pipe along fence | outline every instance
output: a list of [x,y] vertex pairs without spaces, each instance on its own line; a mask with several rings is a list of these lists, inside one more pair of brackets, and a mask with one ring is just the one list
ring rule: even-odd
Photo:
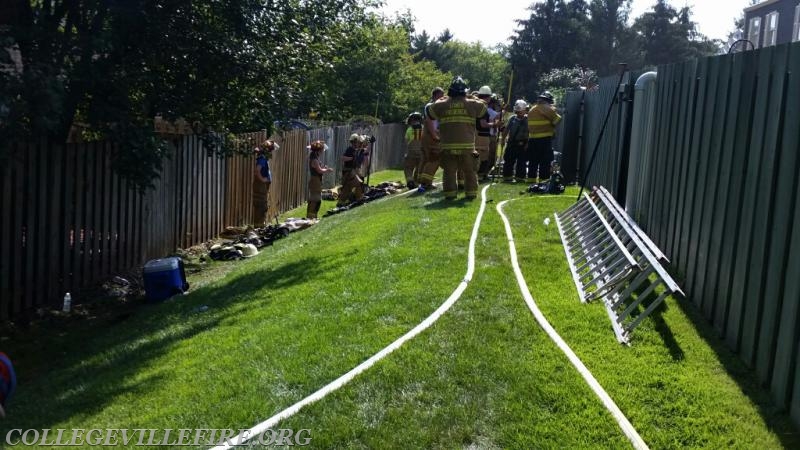
[[[800,424],[800,276],[800,139],[800,42],[657,67],[657,73],[633,74],[617,93],[606,79],[597,92],[574,92],[567,95],[565,121],[582,122],[583,141],[563,139],[560,149],[584,167],[601,117],[596,112],[616,98],[608,129],[601,143],[592,173],[579,175],[585,186],[605,185],[672,262],[671,271],[680,275],[686,294],[725,341],[757,375],[779,408],[789,411],[795,424]],[[575,106],[585,102],[584,114]]]
[[[0,169],[0,282],[0,320],[13,319],[36,308],[59,306],[65,293],[70,292],[75,302],[81,300],[81,291],[119,273],[138,269],[148,260],[172,254],[176,249],[189,247],[214,238],[228,226],[252,225],[252,185],[254,162],[252,155],[237,155],[225,158],[210,156],[197,136],[187,135],[171,141],[169,155],[163,160],[161,173],[153,188],[142,194],[133,189],[111,169],[112,144],[105,142],[56,145],[44,141],[27,144],[14,144],[8,166]],[[403,124],[388,124],[369,128],[343,126],[310,130],[293,130],[273,136],[282,146],[271,161],[273,180],[270,192],[269,213],[271,219],[306,202],[308,171],[306,144],[315,139],[324,139],[330,147],[322,161],[337,169],[351,132],[368,133],[378,138],[373,147],[372,171],[401,167],[405,149]],[[239,135],[248,149],[268,138],[266,131]],[[325,177],[325,188],[339,184],[339,170]]]

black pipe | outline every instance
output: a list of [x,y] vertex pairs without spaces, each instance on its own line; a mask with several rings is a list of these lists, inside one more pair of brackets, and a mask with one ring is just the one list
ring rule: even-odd
[[[620,63],[620,75],[614,93],[614,95],[610,103],[601,129],[598,137],[584,177],[584,182],[588,181],[598,149],[608,123],[613,107],[616,102],[619,90],[624,76],[627,71],[627,63]],[[579,201],[582,195],[584,187],[584,183],[581,183],[581,188],[576,202]]]

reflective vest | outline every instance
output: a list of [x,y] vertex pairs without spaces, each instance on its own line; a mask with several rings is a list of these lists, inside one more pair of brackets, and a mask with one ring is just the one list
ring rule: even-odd
[[408,152],[415,155],[421,150],[422,144],[422,127],[415,128],[413,127],[409,127],[406,132],[406,140]]
[[461,97],[456,97],[436,102],[428,108],[428,114],[430,118],[439,121],[439,129],[441,141],[441,149],[446,152],[455,153],[474,150],[475,132],[475,120],[485,115],[487,110],[486,104],[479,100]]
[[551,105],[536,104],[528,113],[528,138],[533,139],[551,137],[555,135],[555,126],[561,121],[561,117]]

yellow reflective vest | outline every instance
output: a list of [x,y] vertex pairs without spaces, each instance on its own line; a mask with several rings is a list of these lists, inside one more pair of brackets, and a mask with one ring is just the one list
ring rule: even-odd
[[546,104],[537,103],[528,113],[528,135],[529,139],[533,139],[551,137],[555,136],[555,128],[562,119],[553,106]]
[[486,103],[476,99],[462,97],[446,98],[433,104],[428,109],[428,114],[431,119],[438,120],[442,151],[453,153],[474,150],[475,134],[475,120],[485,115],[487,111]]

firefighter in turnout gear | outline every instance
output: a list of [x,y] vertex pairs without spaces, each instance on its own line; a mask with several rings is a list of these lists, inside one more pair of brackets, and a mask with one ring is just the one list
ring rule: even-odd
[[317,140],[308,146],[309,154],[309,180],[308,184],[309,192],[306,219],[316,219],[321,205],[322,178],[324,174],[334,170],[326,166],[320,162],[322,153],[327,150],[327,146],[322,140]]
[[404,163],[404,173],[408,189],[412,189],[416,188],[421,172],[423,159],[422,156],[422,124],[423,116],[418,112],[413,112],[408,117],[406,121],[408,126],[405,137],[407,148]]
[[525,155],[528,142],[529,128],[526,112],[528,108],[527,102],[521,99],[515,102],[513,109],[515,115],[511,117],[504,131],[504,140],[506,143],[503,155],[503,178],[504,182],[513,182],[515,173],[518,181],[525,181],[526,173],[526,160]]
[[256,226],[264,226],[268,221],[268,203],[269,191],[272,180],[272,175],[269,163],[274,151],[278,150],[280,146],[272,140],[266,140],[260,146],[255,148],[255,169],[253,183],[253,219],[252,223]]
[[441,151],[440,142],[440,137],[438,129],[438,121],[432,119],[428,113],[429,108],[444,95],[443,88],[437,87],[433,89],[431,96],[431,101],[425,106],[423,114],[424,118],[422,139],[423,163],[422,173],[419,176],[419,181],[418,192],[422,193],[433,188],[433,181],[440,164],[440,155]]
[[443,191],[445,199],[454,199],[457,195],[457,182],[456,178],[458,170],[462,170],[465,176],[465,197],[470,200],[477,197],[478,188],[477,175],[474,169],[475,134],[475,120],[486,115],[487,105],[479,100],[465,97],[468,91],[466,84],[461,77],[456,77],[452,82],[448,90],[448,96],[431,105],[427,112],[430,118],[439,121],[441,144],[441,160],[443,168]]
[[529,161],[527,174],[528,182],[535,182],[537,167],[539,171],[539,179],[548,179],[550,175],[550,165],[553,159],[552,141],[555,134],[555,128],[561,120],[561,116],[557,112],[554,106],[554,98],[550,92],[546,91],[538,96],[536,104],[528,112],[529,139],[527,152]]
[[359,151],[362,145],[363,137],[358,134],[352,134],[350,138],[350,144],[345,151],[341,159],[343,164],[341,173],[342,179],[342,187],[340,188],[337,206],[343,206],[348,203],[351,195],[354,191],[354,200],[357,201],[363,199],[363,181],[358,172],[359,168],[357,160]]
[[487,112],[481,117],[476,120],[476,134],[475,147],[479,154],[479,158],[476,161],[476,170],[479,180],[486,179],[490,168],[489,164],[490,154],[491,129],[495,126],[494,119],[490,113],[489,104],[492,97],[492,92],[489,86],[482,86],[477,93],[477,97],[487,105]]

